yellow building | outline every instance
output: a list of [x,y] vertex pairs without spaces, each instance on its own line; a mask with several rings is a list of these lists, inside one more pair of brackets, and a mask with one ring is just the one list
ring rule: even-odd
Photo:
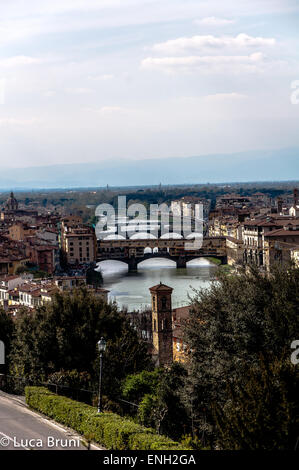
[[72,216],[63,220],[61,226],[61,247],[62,251],[65,256],[65,261],[69,264],[88,264],[94,262],[96,258],[96,239],[94,229],[82,224],[81,218]]
[[11,240],[18,241],[22,241],[26,239],[26,237],[34,236],[36,234],[37,228],[35,227],[28,226],[28,225],[21,222],[13,224],[10,228],[9,226],[9,237]]
[[297,248],[293,248],[291,251],[291,258],[294,263],[296,267],[299,267],[299,245]]
[[189,317],[191,306],[184,306],[186,307],[181,307],[173,309],[172,314],[172,321],[173,329],[172,333],[173,339],[173,361],[184,362],[186,361],[186,356],[187,346],[184,340],[184,326]]

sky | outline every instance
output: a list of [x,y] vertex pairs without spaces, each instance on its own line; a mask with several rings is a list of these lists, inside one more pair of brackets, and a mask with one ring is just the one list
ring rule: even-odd
[[178,157],[292,147],[299,146],[299,0],[37,0],[0,0],[0,163],[2,167],[21,167],[68,163],[111,161],[115,160]]

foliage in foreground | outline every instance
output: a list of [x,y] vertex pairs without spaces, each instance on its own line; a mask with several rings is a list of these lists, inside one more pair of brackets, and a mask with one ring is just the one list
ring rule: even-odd
[[31,380],[32,384],[46,381],[50,376],[61,371],[74,371],[89,374],[93,379],[95,386],[98,382],[99,360],[96,342],[103,336],[107,339],[107,348],[104,359],[103,392],[111,397],[118,396],[121,382],[127,375],[148,368],[150,363],[145,344],[138,339],[136,332],[132,329],[124,315],[119,312],[116,307],[95,296],[83,287],[70,292],[56,294],[52,302],[34,312],[21,315],[17,320],[15,326],[15,331],[10,358],[10,368],[11,374],[21,376]]
[[269,363],[261,359],[257,367],[252,368],[245,372],[243,377],[228,386],[228,399],[224,407],[215,407],[215,415],[217,427],[220,431],[219,442],[222,449],[237,450],[278,449],[276,450],[295,449],[299,435],[299,404],[298,400],[299,392],[299,369],[288,361],[276,361]]
[[128,376],[124,382],[123,387],[123,394],[125,398],[136,401],[139,404],[138,415],[139,422],[145,426],[154,427],[158,433],[164,433],[175,439],[179,439],[189,428],[188,416],[182,400],[181,392],[186,374],[185,368],[180,363],[175,363],[168,369],[156,369],[151,372],[146,371],[133,375]]
[[179,443],[173,441],[167,437],[155,434],[154,430],[142,426],[113,413],[104,413],[98,414],[96,409],[88,405],[74,401],[68,398],[56,395],[41,387],[26,387],[25,391],[26,397],[26,401],[29,407],[42,413],[60,423],[73,429],[83,436],[92,436],[94,441],[108,449],[127,450],[184,450],[184,447]]
[[12,320],[10,316],[3,310],[0,307],[0,341],[4,342],[5,364],[0,364],[0,373],[4,373],[7,372],[7,358],[9,355],[11,347],[11,341],[14,329],[14,325]]
[[[210,289],[198,292],[194,300],[194,307],[185,331],[185,340],[190,348],[188,364],[188,376],[182,392],[193,423],[204,437],[204,443],[214,447],[218,445],[227,448],[237,447],[241,449],[253,448],[260,449],[293,448],[299,434],[294,425],[298,411],[297,399],[291,390],[298,389],[298,367],[290,362],[292,340],[298,339],[299,323],[298,309],[299,305],[299,270],[291,266],[289,270],[277,269],[266,277],[254,268],[237,276],[225,276],[220,273],[217,282],[212,285]],[[221,410],[217,421],[212,410],[216,408]],[[284,364],[289,364],[288,373],[284,372]]]

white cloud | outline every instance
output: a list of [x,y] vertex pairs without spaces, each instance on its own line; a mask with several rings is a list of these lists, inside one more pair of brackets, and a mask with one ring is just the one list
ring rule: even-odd
[[98,110],[102,113],[110,113],[119,112],[124,110],[124,108],[117,106],[106,106],[101,108]]
[[229,93],[219,93],[208,95],[207,94],[204,98],[205,101],[212,102],[221,102],[225,101],[234,100],[232,101],[246,99],[247,97],[247,95],[245,94],[241,94],[236,92],[233,92]]
[[194,23],[199,25],[214,26],[224,26],[232,24],[234,24],[236,20],[223,18],[218,18],[214,16],[210,16],[212,17],[208,17],[200,19],[194,21]]
[[4,118],[0,119],[0,126],[29,126],[35,124],[39,122],[39,119],[35,118],[26,119],[8,118]]
[[4,78],[0,78],[0,105],[1,105],[5,103],[5,99],[6,83],[6,79]]
[[[39,2],[34,1],[30,0],[26,0],[26,4],[28,4],[32,14],[60,14],[72,12],[91,12],[100,11],[108,9],[117,9],[123,6],[128,7],[138,5],[140,0],[55,0]],[[146,0],[145,4],[146,3],[152,3],[154,0]],[[18,0],[11,0],[15,3],[19,3]]]
[[[214,26],[221,21],[234,21],[226,18],[232,14],[241,19],[248,16],[276,14],[281,13],[285,14],[298,11],[298,0],[241,0],[237,2],[233,0],[213,0],[202,2],[195,0],[188,1],[178,0],[123,0],[45,0],[41,1],[31,0],[12,0],[6,1],[2,0],[1,5],[0,36],[0,45],[9,42],[17,42],[34,36],[55,33],[71,32],[109,27],[114,28],[120,26],[139,25],[187,20],[192,21],[196,18],[201,18],[197,21],[214,22]],[[219,17],[210,16],[216,11]]]
[[155,44],[152,48],[153,51],[159,53],[177,55],[188,53],[196,51],[198,52],[204,49],[214,50],[226,48],[245,48],[258,47],[273,46],[276,42],[274,38],[254,37],[241,33],[235,37],[227,36],[218,37],[211,35],[199,35],[191,37],[183,37],[161,43]]
[[182,71],[199,70],[211,72],[223,72],[228,71],[239,72],[246,71],[248,72],[257,70],[257,65],[261,65],[263,62],[264,56],[260,51],[249,55],[239,56],[191,56],[169,57],[157,58],[149,57],[143,60],[141,64],[142,67],[148,69],[159,69],[167,71],[181,70]]
[[0,67],[8,68],[21,66],[25,66],[30,65],[39,64],[43,62],[43,59],[26,56],[13,56],[15,57],[10,57],[5,59],[1,59],[0,62]]
[[128,109],[124,107],[118,106],[103,106],[99,108],[85,107],[84,110],[103,115],[111,115],[124,113],[128,111]]
[[90,76],[88,78],[89,80],[100,81],[106,81],[111,80],[115,78],[113,74],[104,74],[100,75],[96,75]]
[[93,91],[92,89],[88,88],[67,88],[66,91],[67,93],[83,95],[92,93]]
[[56,91],[54,90],[46,90],[48,91],[44,92],[44,96],[50,98],[56,95]]

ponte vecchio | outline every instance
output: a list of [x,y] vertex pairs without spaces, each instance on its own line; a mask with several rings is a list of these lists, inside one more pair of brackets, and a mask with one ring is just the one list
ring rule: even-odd
[[108,260],[115,260],[127,263],[130,271],[136,271],[139,263],[145,260],[153,258],[166,258],[175,261],[178,268],[185,268],[187,262],[200,257],[210,258],[211,257],[220,259],[222,263],[226,263],[226,241],[225,237],[208,237],[203,239],[202,247],[198,249],[192,249],[186,250],[186,245],[191,243],[195,240],[185,239],[130,239],[98,240],[97,245],[97,262]]

